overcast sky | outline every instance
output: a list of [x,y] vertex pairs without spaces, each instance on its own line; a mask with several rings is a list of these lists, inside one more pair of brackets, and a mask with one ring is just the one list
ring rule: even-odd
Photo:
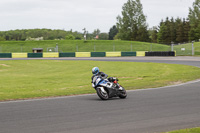
[[[84,27],[91,33],[95,29],[99,28],[103,32],[108,32],[111,27],[116,24],[116,17],[121,14],[123,4],[127,2],[127,0],[0,0],[0,31],[20,29],[48,28],[51,29],[62,29],[67,30],[73,29],[73,31],[77,31],[81,32]],[[141,0],[143,7],[144,14],[147,16],[147,22],[150,27],[154,26],[158,26],[159,22],[167,17],[178,17],[185,18],[188,16],[189,8],[195,0]]]

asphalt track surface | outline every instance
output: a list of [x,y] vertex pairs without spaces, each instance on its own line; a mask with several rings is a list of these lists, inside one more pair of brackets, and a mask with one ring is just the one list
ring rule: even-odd
[[[128,91],[128,95],[127,99],[120,99],[116,98],[106,101],[100,100],[96,94],[76,96],[62,97],[41,99],[0,102],[0,133],[122,133],[120,132],[129,133],[151,133],[168,131],[185,128],[198,127],[200,126],[200,80],[196,80],[184,84],[158,88],[153,88],[140,90]],[[200,67],[200,58],[196,57],[149,57],[131,57],[127,58],[57,58],[63,60],[88,60],[111,61],[149,62],[179,64],[190,65]],[[1,60],[11,60],[9,59],[0,59]]]

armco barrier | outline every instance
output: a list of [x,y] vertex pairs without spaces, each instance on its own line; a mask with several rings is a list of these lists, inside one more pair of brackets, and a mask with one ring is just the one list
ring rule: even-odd
[[55,58],[59,57],[59,53],[55,52],[50,53],[46,52],[44,54],[43,52],[43,57],[46,58]]
[[105,57],[106,55],[106,53],[104,52],[91,52],[91,57]]
[[156,51],[154,52],[145,52],[145,56],[176,56],[175,51]]
[[43,57],[43,53],[28,53],[28,58],[42,58]]
[[59,57],[75,57],[75,52],[69,52],[67,53],[59,53]]
[[76,57],[91,57],[91,52],[76,52]]
[[106,57],[121,57],[121,52],[106,52]]
[[12,53],[12,58],[27,58],[27,53]]
[[136,54],[136,56],[145,56],[145,51],[137,51]]
[[136,56],[136,52],[121,52],[121,56]]
[[0,58],[12,58],[12,54],[10,53],[0,53]]

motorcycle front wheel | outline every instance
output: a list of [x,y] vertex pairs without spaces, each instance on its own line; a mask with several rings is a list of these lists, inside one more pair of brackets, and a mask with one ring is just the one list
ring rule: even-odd
[[109,99],[109,96],[107,92],[105,90],[104,92],[99,88],[96,89],[97,94],[102,100],[106,100]]
[[119,95],[118,94],[119,98],[124,99],[128,96],[127,95],[126,90],[122,90],[124,91],[121,91]]

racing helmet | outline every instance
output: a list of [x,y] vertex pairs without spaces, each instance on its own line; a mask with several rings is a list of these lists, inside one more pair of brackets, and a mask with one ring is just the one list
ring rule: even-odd
[[92,73],[95,75],[99,73],[99,68],[97,67],[95,67],[92,69]]

